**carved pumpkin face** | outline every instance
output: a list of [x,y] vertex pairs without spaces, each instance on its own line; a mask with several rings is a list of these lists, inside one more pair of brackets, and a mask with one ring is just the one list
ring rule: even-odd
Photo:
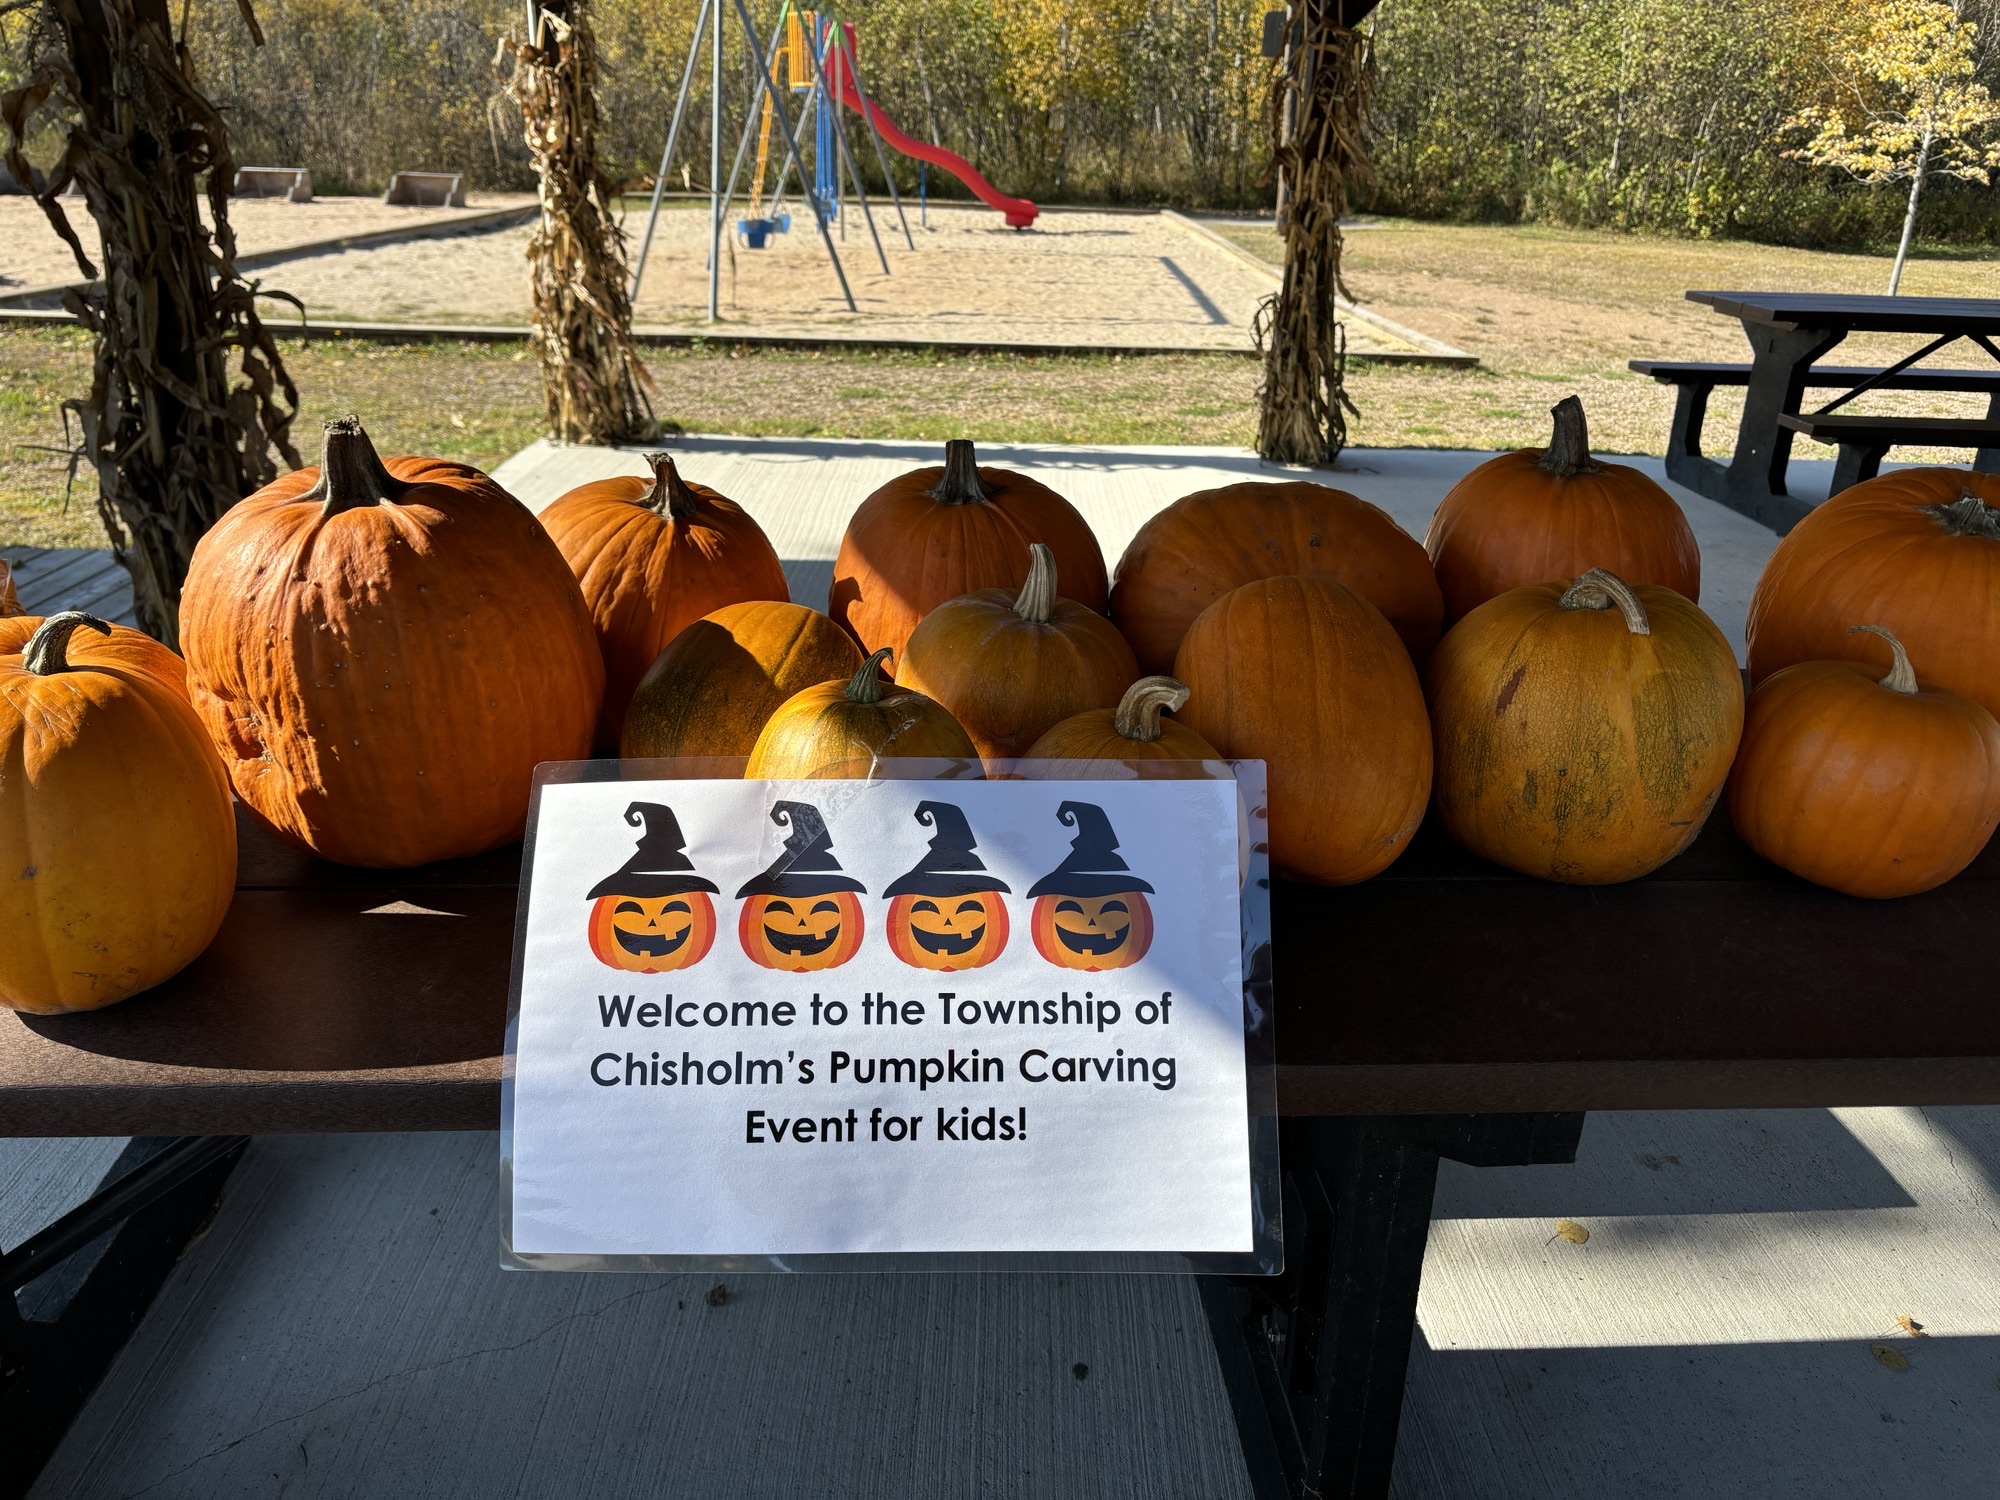
[[764,967],[795,972],[828,970],[849,961],[860,947],[864,928],[863,909],[854,892],[837,892],[813,896],[756,895],[745,899],[739,921],[739,937],[746,956]]
[[594,901],[588,922],[591,950],[601,962],[616,969],[647,974],[691,967],[707,954],[716,934],[716,915],[709,895],[697,890],[665,896],[643,897],[608,894]]
[[976,892],[960,896],[905,895],[892,898],[887,919],[889,945],[896,956],[908,965],[931,970],[948,972],[969,970],[992,962],[1004,950],[1010,930],[1005,904],[996,892]]
[[1032,924],[1034,944],[1043,958],[1061,967],[1090,972],[1122,968],[1139,960],[1149,949],[1154,922],[1145,895],[1135,890],[1094,897],[1073,896],[1050,893],[1036,899]]

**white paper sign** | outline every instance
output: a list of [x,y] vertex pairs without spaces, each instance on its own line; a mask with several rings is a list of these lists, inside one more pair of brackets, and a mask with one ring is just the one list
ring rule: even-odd
[[1253,1243],[1239,899],[1239,810],[1232,781],[1138,782],[558,782],[542,787],[524,937],[513,1103],[512,1249],[528,1255],[763,1255],[908,1252],[1249,1252]]

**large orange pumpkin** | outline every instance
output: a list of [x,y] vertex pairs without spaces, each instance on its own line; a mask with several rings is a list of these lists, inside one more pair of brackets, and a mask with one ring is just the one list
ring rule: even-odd
[[37,1014],[96,1009],[163,982],[199,955],[213,939],[231,903],[236,872],[236,831],[228,784],[199,720],[181,694],[150,672],[119,663],[72,660],[67,647],[80,626],[108,635],[110,626],[78,611],[45,619],[20,654],[0,655],[0,956],[0,1005]]
[[987,763],[1022,755],[1044,732],[1063,719],[1089,709],[1113,707],[1139,674],[1130,646],[1106,617],[1058,594],[1058,574],[1051,549],[1038,542],[1031,545],[1031,572],[1017,595],[1005,589],[983,589],[940,604],[912,631],[897,668],[896,683],[936,698],[960,722]]
[[[1170,676],[1143,677],[1126,691],[1115,710],[1095,709],[1070,717],[1049,729],[1025,754],[1028,762],[1110,762],[1116,768],[1136,761],[1142,776],[1146,762],[1221,760],[1220,752],[1187,724],[1162,718],[1165,712],[1178,712],[1187,702],[1190,689]],[[1043,772],[1030,766],[1030,775],[1091,775],[1089,768],[1057,766]]]
[[[105,639],[93,635],[73,636],[67,644],[68,658],[73,665],[115,667],[147,672],[169,686],[185,700],[187,696],[185,664],[179,655],[143,632],[113,623]],[[30,638],[44,622],[44,616],[20,615],[0,615],[0,656],[22,652]]]
[[1914,468],[1893,472],[1849,488],[1813,510],[1777,545],[1753,594],[1748,620],[1749,666],[1753,687],[1783,667],[1812,660],[1859,660],[1884,668],[1889,656],[1886,646],[1868,635],[1849,635],[1848,625],[1860,619],[1894,632],[1922,668],[1926,683],[1971,697],[2000,718],[2000,477],[1946,468]]
[[1118,562],[1110,596],[1110,615],[1131,644],[1143,672],[1169,673],[1182,636],[1201,611],[1231,589],[1265,577],[1295,575],[1328,578],[1356,591],[1382,611],[1420,665],[1442,633],[1443,600],[1425,549],[1384,511],[1342,490],[1304,481],[1238,483],[1188,495],[1147,520]]
[[1482,605],[1448,631],[1426,672],[1436,739],[1436,807],[1446,829],[1472,852],[1524,873],[1566,883],[1599,884],[1635,879],[1665,863],[1696,837],[1723,788],[1743,724],[1743,690],[1733,652],[1718,628],[1686,596],[1662,586],[1630,586],[1604,570],[1592,569],[1570,584],[1539,584],[1510,591]]
[[393,869],[478,853],[521,837],[535,765],[588,755],[604,671],[582,594],[557,548],[526,508],[475,468],[431,457],[380,460],[355,418],[328,424],[324,463],[279,479],[230,509],[196,546],[182,598],[181,630],[190,694],[243,802],[286,840],[340,863]]
[[878,669],[889,653],[885,647],[872,653],[848,682],[830,681],[805,690],[784,703],[769,719],[752,749],[745,779],[867,779],[880,758],[931,758],[978,763],[978,749],[950,712],[925,694],[903,688],[885,694]]
[[668,452],[647,454],[652,476],[619,476],[577,486],[547,507],[539,519],[578,579],[590,611],[605,665],[605,688],[594,741],[599,751],[616,752],[634,690],[664,647],[692,623],[725,606],[753,600],[789,600],[782,564],[763,530],[736,503],[708,487],[683,480]]
[[786,602],[747,602],[717,610],[683,629],[645,672],[627,712],[619,753],[625,757],[747,756],[773,713],[795,694],[824,681],[850,678],[863,658],[850,637],[819,611]]
[[1421,688],[1407,650],[1382,613],[1359,594],[1331,580],[1284,576],[1247,584],[1223,596],[1198,617],[1179,646],[1174,675],[1191,690],[1179,720],[1228,757],[1266,761],[1272,863],[1282,872],[1317,883],[1343,885],[1371,878],[1399,857],[1422,820],[1431,785],[1431,737]]
[[1574,577],[1599,566],[1634,585],[1660,585],[1699,600],[1700,552],[1687,519],[1671,495],[1637,468],[1598,461],[1591,456],[1584,408],[1574,395],[1552,408],[1553,437],[1546,450],[1526,449],[1487,461],[1459,480],[1435,511],[1425,542],[1441,586],[1447,623],[1455,621],[1486,600],[1518,587]]
[[1982,705],[1960,694],[1921,686],[1900,640],[1878,626],[1853,627],[1885,640],[1894,660],[1886,678],[1853,661],[1804,662],[1772,674],[1751,694],[1726,800],[1737,831],[1754,850],[1803,878],[1857,897],[1898,897],[1931,889],[1954,877],[1977,855],[2000,824],[2000,725]]
[[1106,576],[1101,550],[1087,522],[1067,500],[1023,473],[978,465],[972,442],[957,438],[947,443],[945,466],[917,470],[880,487],[863,502],[849,521],[836,558],[828,611],[868,652],[887,646],[899,659],[909,635],[923,617],[947,600],[984,588],[1020,589],[1030,570],[1030,543],[1040,541],[1050,547],[1070,597],[1087,609],[1102,611],[1106,603]]

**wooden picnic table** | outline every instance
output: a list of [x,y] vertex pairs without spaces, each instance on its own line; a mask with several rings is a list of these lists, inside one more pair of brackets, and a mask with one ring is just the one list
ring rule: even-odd
[[[1279,1092],[1286,1180],[1286,1273],[1274,1279],[1201,1278],[1212,1333],[1259,1500],[1300,1492],[1376,1496],[1387,1493],[1438,1160],[1497,1165],[1572,1161],[1586,1110],[2000,1102],[2000,842],[1942,890],[1898,902],[1865,903],[1807,886],[1749,853],[1718,814],[1685,854],[1649,879],[1609,888],[1563,887],[1517,877],[1462,852],[1430,826],[1383,877],[1341,890],[1277,882],[1272,893]],[[188,1135],[113,1203],[87,1206],[0,1260],[19,1280],[140,1208],[154,1217],[141,1311],[227,1174],[220,1137],[295,1131],[492,1130],[497,1124],[519,862],[517,849],[406,873],[340,869],[291,850],[244,819],[237,899],[213,947],[172,982],[103,1012],[65,1017],[0,1016],[0,1135]],[[128,1328],[138,1313],[107,1292],[96,1319]]]
[[1739,320],[1754,354],[1734,453],[1727,464],[1671,446],[1665,466],[1670,477],[1783,533],[1806,508],[1789,494],[1787,473],[1794,435],[1779,418],[1801,416],[1808,373],[1815,363],[1854,333],[1883,333],[1927,340],[1906,357],[1835,397],[1835,406],[1901,372],[1924,357],[1961,341],[1971,342],[2000,365],[2000,299],[1896,297],[1805,292],[1690,290],[1685,297]]

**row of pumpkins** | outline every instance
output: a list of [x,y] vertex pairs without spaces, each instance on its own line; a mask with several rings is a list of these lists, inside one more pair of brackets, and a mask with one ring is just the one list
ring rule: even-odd
[[43,1012],[97,1007],[161,981],[202,951],[229,905],[236,858],[230,792],[286,840],[337,862],[392,869],[474,854],[519,838],[534,766],[583,756],[749,756],[749,776],[864,776],[879,757],[1088,760],[1256,758],[1268,762],[1272,862],[1292,878],[1337,885],[1369,879],[1397,859],[1433,803],[1445,829],[1478,855],[1547,880],[1602,884],[1645,875],[1687,846],[1722,793],[1745,841],[1790,871],[1857,896],[1908,895],[1948,880],[1980,851],[2000,817],[2000,479],[1945,469],[1906,470],[1851,489],[1812,513],[1778,546],[1752,603],[1749,703],[1729,644],[1698,606],[1700,554],[1676,502],[1637,470],[1592,459],[1580,403],[1559,404],[1552,444],[1484,463],[1451,490],[1421,545],[1373,505],[1316,483],[1242,483],[1187,496],[1145,524],[1109,578],[1096,539],[1074,506],[1026,474],[978,465],[970,442],[871,494],[846,529],[826,614],[790,602],[777,553],[749,514],[654,454],[651,475],[584,484],[536,517],[478,470],[436,458],[379,459],[357,420],[328,425],[323,465],[282,478],[233,508],[199,543],[181,601],[181,657],[137,633],[77,614],[0,620],[0,872],[0,992],[0,1004]]

